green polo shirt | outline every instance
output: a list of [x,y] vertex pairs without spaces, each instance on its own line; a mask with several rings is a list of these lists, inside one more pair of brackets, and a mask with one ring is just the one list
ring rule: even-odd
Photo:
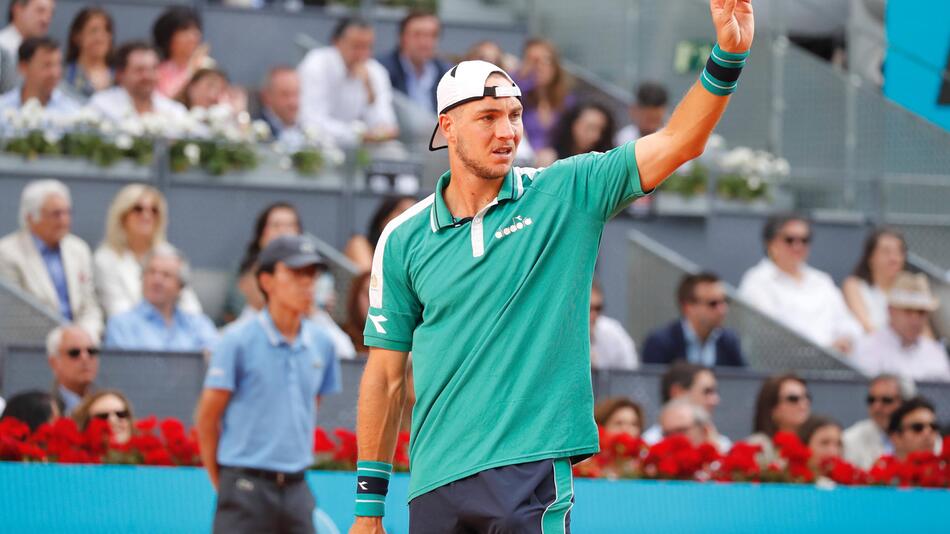
[[545,169],[513,168],[505,178],[497,198],[469,220],[456,221],[441,196],[450,179],[450,172],[440,178],[435,192],[389,223],[377,243],[370,284],[370,309],[364,333],[366,346],[412,352],[416,404],[412,415],[409,500],[443,485],[487,469],[536,460],[590,455],[598,451],[590,368],[589,301],[596,258],[606,220],[642,194],[632,142],[605,153],[589,153],[562,160]]

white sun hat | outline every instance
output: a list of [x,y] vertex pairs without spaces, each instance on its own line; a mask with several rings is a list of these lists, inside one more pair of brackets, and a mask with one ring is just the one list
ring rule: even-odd
[[[462,104],[488,97],[502,98],[507,97],[516,97],[520,99],[522,94],[520,88],[504,70],[493,64],[485,61],[476,60],[461,62],[443,75],[437,88],[437,107],[440,115]],[[447,142],[437,123],[430,141],[429,150],[433,151],[447,147]],[[485,82],[492,73],[499,73],[506,77],[511,83],[510,87],[502,86],[486,87]]]

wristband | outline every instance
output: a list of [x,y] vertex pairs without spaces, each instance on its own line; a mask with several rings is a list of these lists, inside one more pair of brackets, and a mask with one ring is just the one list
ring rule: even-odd
[[385,513],[385,499],[388,492],[388,486],[393,465],[387,463],[371,461],[357,461],[357,486],[355,516],[382,517]]
[[746,62],[749,52],[739,53],[724,52],[717,43],[713,49],[700,78],[703,87],[710,92],[718,96],[725,96],[734,93],[738,86],[738,78]]

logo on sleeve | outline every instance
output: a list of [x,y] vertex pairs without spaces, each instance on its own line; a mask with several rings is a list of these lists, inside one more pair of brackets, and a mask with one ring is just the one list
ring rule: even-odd
[[378,334],[386,334],[387,332],[382,324],[389,320],[382,315],[375,315],[369,314],[368,317],[371,320]]

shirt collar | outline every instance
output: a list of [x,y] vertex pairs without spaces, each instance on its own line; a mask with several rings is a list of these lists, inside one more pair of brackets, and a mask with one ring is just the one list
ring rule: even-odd
[[407,77],[417,80],[423,80],[434,68],[433,61],[431,60],[426,62],[424,66],[421,74],[417,74],[414,64],[405,56],[401,53],[398,54],[398,59]]
[[[259,323],[263,328],[269,343],[274,347],[278,347],[282,345],[287,346],[292,346],[281,333],[277,329],[270,314],[267,305],[257,314],[257,319]],[[311,342],[304,329],[304,321],[302,318],[299,331],[292,348],[296,348],[299,345],[305,347],[310,347]]]
[[[165,318],[155,306],[149,302],[143,299],[138,306],[140,312],[147,320],[165,325]],[[181,322],[181,316],[177,305],[173,311],[172,321],[174,325]]]
[[693,343],[701,347],[711,344],[715,344],[720,336],[722,335],[722,328],[716,328],[712,330],[707,338],[705,343],[701,342],[688,320],[684,318],[681,321],[685,339],[689,343]]
[[38,251],[42,254],[54,253],[58,253],[60,249],[58,245],[55,247],[51,247],[44,241],[34,234],[30,233],[31,236]]
[[[439,179],[436,186],[435,199],[430,212],[430,225],[433,232],[437,232],[442,229],[454,226],[456,222],[453,216],[445,203],[443,196],[444,190],[449,184],[451,177],[451,171],[446,171]],[[515,185],[516,180],[521,180],[515,175],[514,168],[511,168],[505,177],[497,197],[497,202],[513,200],[517,199],[522,188]]]

